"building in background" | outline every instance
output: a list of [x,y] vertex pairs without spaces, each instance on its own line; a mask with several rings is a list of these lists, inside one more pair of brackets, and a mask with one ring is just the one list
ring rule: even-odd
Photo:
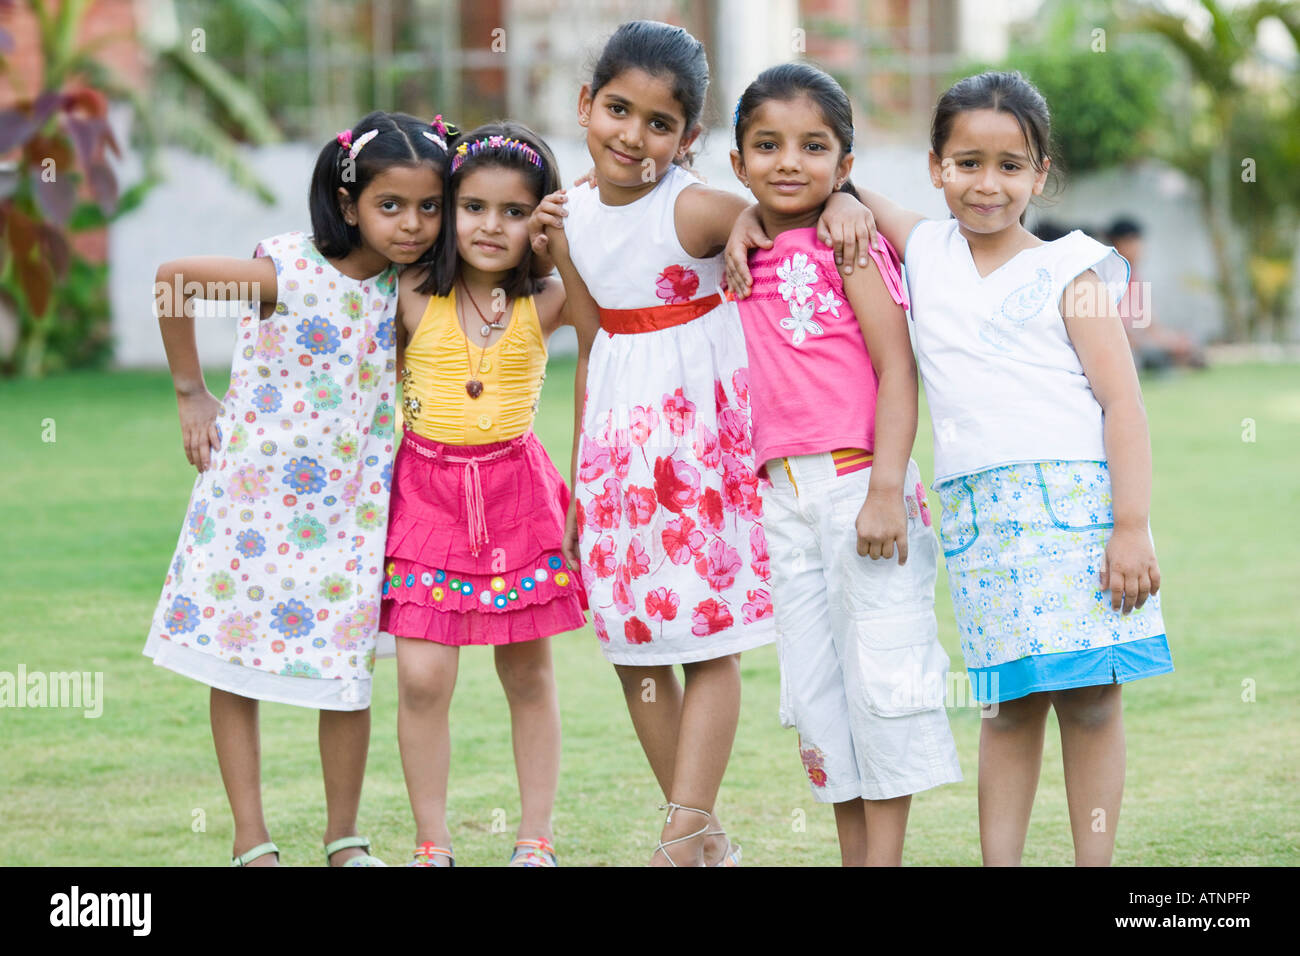
[[[122,72],[147,98],[159,90],[135,39],[156,32],[206,30],[205,52],[242,81],[279,126],[287,142],[244,150],[250,166],[276,197],[269,206],[235,185],[209,162],[179,149],[167,150],[168,180],[151,191],[142,207],[113,224],[109,234],[110,288],[117,363],[132,366],[162,365],[166,361],[148,303],[155,268],[166,259],[200,252],[247,256],[262,237],[308,225],[306,191],[315,154],[330,135],[372,108],[397,109],[428,117],[440,112],[467,128],[503,115],[537,128],[554,146],[566,182],[581,174],[590,164],[576,122],[576,98],[606,37],[626,18],[651,18],[681,24],[707,46],[713,76],[698,167],[710,184],[740,191],[727,163],[732,107],[746,84],[767,65],[804,58],[829,70],[849,92],[857,114],[856,178],[931,216],[947,215],[940,196],[929,185],[925,162],[930,114],[938,95],[965,63],[996,61],[1006,54],[1016,25],[1035,15],[1044,0],[494,0],[286,0],[255,4],[212,4],[206,0],[92,0],[94,21],[124,37]],[[1146,168],[1079,178],[1046,214],[1073,224],[1121,210],[1140,213],[1151,234],[1178,237],[1170,244],[1152,243],[1147,277],[1165,286],[1162,313],[1193,317],[1209,335],[1219,322],[1211,294],[1196,278],[1211,274],[1205,231],[1193,213],[1187,183],[1168,169]],[[198,329],[201,355],[216,368],[228,363],[234,319],[215,314]],[[120,171],[124,184],[140,174],[139,159],[128,154]],[[260,20],[259,10],[281,10],[281,18]]]

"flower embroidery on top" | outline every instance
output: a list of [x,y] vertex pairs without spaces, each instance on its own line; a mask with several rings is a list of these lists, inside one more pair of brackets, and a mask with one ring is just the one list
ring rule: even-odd
[[825,293],[817,293],[819,304],[817,311],[820,313],[830,312],[833,317],[839,318],[838,307],[844,303],[839,300],[832,289],[828,289]]
[[796,253],[791,257],[786,259],[776,270],[777,275],[782,281],[777,291],[787,302],[795,301],[802,306],[812,295],[811,285],[817,281],[818,277],[815,263],[809,261],[805,253]]
[[800,346],[808,334],[821,335],[824,331],[820,324],[813,319],[814,305],[810,301],[802,305],[795,303],[789,303],[791,315],[780,322],[781,327],[792,332],[791,341],[793,345]]
[[[791,314],[780,321],[781,327],[793,333],[791,339],[793,345],[800,346],[808,334],[821,335],[824,331],[820,324],[813,319],[816,305],[811,299],[813,295],[812,285],[818,281],[816,264],[810,261],[805,253],[796,253],[787,259],[775,270],[782,281],[778,287],[778,292],[786,302]],[[817,296],[822,303],[822,312],[832,308],[825,297]],[[828,297],[834,298],[834,292],[827,292]],[[841,304],[835,299],[835,307]]]
[[982,321],[979,335],[983,340],[1001,351],[1009,351],[1015,336],[1022,332],[1028,322],[1039,314],[1052,297],[1052,274],[1046,269],[1041,267],[1036,270],[1034,279],[1009,293],[1003,301],[997,312]]
[[656,295],[668,304],[677,304],[690,301],[697,293],[699,286],[699,276],[692,269],[678,265],[670,265],[661,272],[656,281]]

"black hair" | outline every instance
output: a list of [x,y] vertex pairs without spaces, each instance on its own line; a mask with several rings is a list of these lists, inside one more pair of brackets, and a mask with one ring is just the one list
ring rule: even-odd
[[1116,240],[1131,237],[1141,237],[1143,233],[1142,227],[1133,219],[1126,217],[1120,217],[1111,223],[1106,232],[1107,241],[1112,243]]
[[[448,161],[448,152],[423,134],[427,133],[447,139],[428,123],[407,114],[375,111],[362,118],[350,132],[353,145],[372,130],[379,132],[352,158],[349,147],[332,138],[321,150],[314,169],[309,194],[309,207],[315,246],[325,258],[342,258],[362,243],[359,228],[346,224],[340,207],[338,190],[343,187],[355,203],[375,176],[395,165],[414,165],[430,162],[441,177],[445,177]],[[451,126],[447,135],[451,135],[455,128]],[[432,249],[422,259],[432,256]]]
[[[1053,160],[1048,180],[1054,180],[1061,175],[1062,167],[1059,158],[1054,158],[1050,126],[1050,110],[1041,92],[1018,71],[987,71],[958,80],[943,94],[935,108],[931,129],[931,147],[936,157],[942,157],[942,151],[951,134],[953,123],[959,113],[987,109],[1009,113],[1017,122],[1026,142],[1030,163],[1034,170],[1041,173],[1047,159]],[[1020,220],[1023,225],[1026,214],[1022,212]]]
[[987,71],[958,81],[944,93],[936,106],[931,129],[931,147],[936,156],[941,156],[958,113],[986,109],[1009,113],[1015,118],[1027,143],[1030,161],[1035,170],[1042,171],[1044,160],[1051,156],[1050,111],[1042,93],[1019,72]]
[[[807,63],[789,63],[767,68],[747,87],[738,102],[734,116],[736,149],[743,154],[743,137],[754,112],[765,102],[772,100],[786,101],[806,96],[816,104],[825,123],[829,126],[840,143],[840,161],[852,151],[854,134],[852,106],[846,92],[829,74]],[[857,192],[847,178],[839,191],[846,192],[857,198]]]
[[[471,171],[489,166],[520,171],[539,203],[546,196],[560,189],[558,167],[551,149],[540,136],[523,124],[505,120],[483,125],[453,140],[449,145],[456,166],[454,173],[448,175],[445,191],[446,200],[442,234],[447,237],[438,254],[429,265],[428,275],[415,290],[423,294],[449,295],[456,279],[459,266],[456,237],[457,185]],[[541,286],[540,278],[532,275],[532,249],[528,244],[520,262],[508,274],[501,286],[510,298],[534,294]],[[518,149],[488,143],[470,153],[469,144],[494,137],[526,143],[542,161],[540,167]],[[466,151],[462,158],[456,151],[463,146]]]
[[[603,86],[627,70],[639,69],[653,76],[668,76],[673,80],[673,96],[682,108],[685,122],[683,137],[700,123],[710,77],[704,46],[685,29],[656,21],[637,20],[622,23],[607,41],[593,69],[590,90],[593,98]],[[689,166],[694,156],[689,154],[679,164]]]

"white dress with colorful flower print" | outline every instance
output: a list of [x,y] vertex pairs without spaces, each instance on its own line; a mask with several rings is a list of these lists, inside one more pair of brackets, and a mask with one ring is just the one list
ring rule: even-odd
[[322,257],[307,235],[293,232],[262,241],[254,254],[274,260],[279,297],[273,315],[262,321],[256,308],[242,318],[219,428],[223,444],[194,486],[185,523],[154,617],[145,652],[159,665],[244,697],[336,710],[358,710],[369,706],[394,448],[396,269],[360,281],[343,275]]
[[[615,664],[651,666],[707,660],[757,647],[775,640],[767,545],[761,522],[762,504],[753,456],[745,342],[736,304],[725,302],[684,324],[633,334],[598,333],[589,358],[586,400],[575,493],[585,584],[604,656]],[[719,290],[723,274],[722,257],[695,260],[681,247],[673,221],[677,195],[698,181],[674,165],[649,194],[626,206],[605,206],[590,185],[570,190],[565,229],[574,264],[601,309],[649,309],[699,300]]]

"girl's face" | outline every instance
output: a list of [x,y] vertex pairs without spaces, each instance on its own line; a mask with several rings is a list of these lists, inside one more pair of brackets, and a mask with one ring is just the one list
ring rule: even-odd
[[983,109],[962,112],[955,117],[941,158],[930,152],[930,169],[932,185],[943,190],[949,208],[964,229],[977,234],[994,234],[1017,225],[1032,196],[1042,193],[1050,163],[1048,158],[1042,157],[1042,170],[1036,170],[1030,160],[1029,147],[1016,119],[1012,114],[1000,110]]
[[456,243],[461,263],[483,272],[504,274],[519,265],[529,248],[528,218],[539,201],[521,170],[506,167],[487,165],[474,168],[456,177]]
[[376,255],[396,264],[407,264],[415,261],[429,249],[437,239],[442,223],[443,184],[441,177],[429,162],[413,165],[394,165],[376,174],[353,204],[345,189],[340,188],[340,207],[347,224],[358,227],[363,245]]
[[767,100],[751,113],[740,151],[731,150],[733,169],[738,177],[751,191],[764,211],[781,216],[795,216],[819,209],[847,177],[852,165],[852,154],[841,155],[843,146],[823,117],[821,110],[811,98],[801,95],[791,100]]
[[687,131],[683,108],[673,94],[673,83],[670,77],[650,74],[640,69],[628,69],[610,80],[593,96],[588,84],[580,92],[579,121],[587,130],[587,144],[594,163],[597,179],[608,185],[647,193],[663,175],[674,160],[684,158],[699,133],[699,126]]

